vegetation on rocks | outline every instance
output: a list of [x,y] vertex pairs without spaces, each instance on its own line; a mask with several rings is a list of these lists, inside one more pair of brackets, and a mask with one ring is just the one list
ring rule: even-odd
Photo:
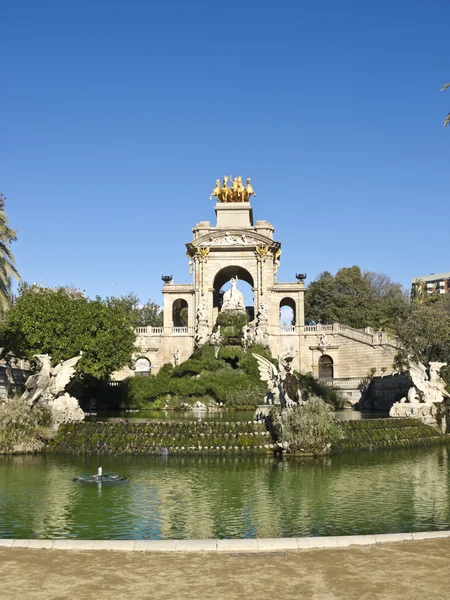
[[0,453],[13,453],[34,452],[43,450],[47,442],[51,436],[51,415],[49,410],[42,405],[38,405],[31,408],[26,400],[16,397],[5,402],[0,403]]
[[257,362],[251,353],[255,352],[271,358],[266,348],[257,345],[250,347],[246,353],[240,346],[221,346],[217,360],[212,346],[206,345],[195,351],[189,359],[176,367],[165,365],[156,376],[147,378],[132,378],[126,381],[125,405],[134,408],[152,407],[157,408],[179,408],[184,403],[192,404],[206,398],[216,405],[222,403],[229,408],[252,409],[263,402],[267,387],[265,383],[260,381]]
[[271,410],[272,424],[277,440],[290,452],[318,455],[329,452],[333,444],[343,436],[342,431],[335,422],[332,409],[320,398],[316,396],[310,396],[307,402],[301,406],[296,406],[285,410],[281,410],[275,407]]
[[80,423],[60,425],[56,436],[47,449],[51,452],[125,454],[158,454],[167,452],[171,454],[263,454],[273,451],[273,441],[262,423],[246,422],[128,422],[118,419],[114,422]]
[[336,423],[342,431],[342,437],[333,444],[333,450],[352,450],[381,449],[422,446],[449,441],[448,437],[440,432],[434,427],[423,424],[419,419],[403,418],[385,418],[383,419],[373,419],[357,421],[340,421]]

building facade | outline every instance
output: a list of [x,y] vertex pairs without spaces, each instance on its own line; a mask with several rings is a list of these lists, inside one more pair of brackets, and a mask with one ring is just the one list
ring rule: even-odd
[[[283,354],[292,356],[292,367],[302,373],[312,372],[315,377],[335,383],[341,382],[341,387],[347,391],[356,390],[369,371],[381,373],[391,372],[398,341],[372,329],[358,330],[336,323],[332,325],[304,324],[304,275],[297,275],[295,282],[278,282],[277,277],[281,253],[281,243],[275,239],[273,225],[264,220],[254,220],[250,197],[254,193],[247,179],[247,188],[241,186],[240,195],[236,180],[232,181],[236,193],[228,186],[226,177],[222,188],[217,181],[213,195],[219,199],[215,206],[216,224],[212,226],[209,221],[201,221],[194,226],[192,240],[186,244],[191,279],[190,283],[177,283],[168,278],[163,287],[164,324],[162,328],[142,327],[137,329],[139,351],[135,365],[135,375],[155,374],[166,363],[179,364],[191,355],[195,347],[208,341],[222,306],[224,286],[232,279],[237,289],[244,281],[251,287],[254,301],[246,308],[251,325],[242,336],[268,345],[274,357]],[[287,308],[291,316],[288,323],[281,321],[280,316]],[[247,196],[241,191],[249,190]]]
[[444,294],[450,292],[450,272],[444,272],[446,273],[432,274],[412,279],[412,286],[411,290],[412,296],[416,297],[425,296],[433,294]]

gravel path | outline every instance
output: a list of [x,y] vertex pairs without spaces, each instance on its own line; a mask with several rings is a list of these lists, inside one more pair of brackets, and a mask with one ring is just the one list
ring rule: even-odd
[[191,600],[233,600],[237,599],[274,600],[437,600],[450,598],[450,538],[418,541],[406,541],[365,546],[330,549],[301,550],[260,553],[169,553],[98,551],[73,551],[12,548],[0,548],[0,600],[107,600],[146,600],[150,599]]

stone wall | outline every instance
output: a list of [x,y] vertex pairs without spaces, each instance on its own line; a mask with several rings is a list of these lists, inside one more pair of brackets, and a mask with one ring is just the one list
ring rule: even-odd
[[24,384],[26,380],[31,373],[29,370],[18,368],[13,368],[12,371],[13,382],[8,381],[8,378],[5,366],[0,365],[0,400],[3,400],[14,395],[22,394],[24,390]]
[[361,410],[372,410],[389,411],[393,404],[406,396],[409,389],[413,384],[408,374],[397,374],[389,375],[383,377],[379,376],[373,377],[369,385],[364,393],[359,405]]
[[116,422],[75,423],[60,425],[57,435],[49,446],[47,451],[56,453],[119,454],[181,454],[185,455],[212,454],[242,454],[247,455],[271,453],[274,447],[271,436],[262,423],[248,422],[181,422],[177,421],[147,422],[133,422],[117,419]]
[[338,423],[343,430],[344,436],[333,448],[333,452],[344,451],[384,449],[423,446],[450,441],[448,436],[442,434],[434,427],[423,424],[419,419],[404,418],[373,419],[356,421],[342,421]]

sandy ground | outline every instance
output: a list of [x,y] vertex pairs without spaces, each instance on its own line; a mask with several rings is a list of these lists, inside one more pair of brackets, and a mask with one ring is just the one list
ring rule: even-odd
[[42,550],[14,548],[0,550],[0,600],[105,600],[177,599],[186,600],[229,600],[250,598],[257,600],[330,600],[378,600],[434,600],[450,598],[450,538],[419,541],[407,541],[369,546],[316,550],[299,550],[290,552],[221,554],[217,553],[170,553]]

